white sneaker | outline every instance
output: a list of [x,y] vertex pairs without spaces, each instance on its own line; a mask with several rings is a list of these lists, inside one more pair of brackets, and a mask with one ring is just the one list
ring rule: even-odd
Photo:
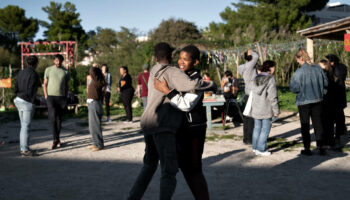
[[256,149],[252,149],[253,153],[256,153],[258,151]]
[[257,155],[266,156],[270,156],[271,154],[271,152],[267,151],[262,152],[258,150],[256,150],[255,154]]

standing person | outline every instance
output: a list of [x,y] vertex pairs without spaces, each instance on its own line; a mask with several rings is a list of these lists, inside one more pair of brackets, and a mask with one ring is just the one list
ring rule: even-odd
[[[184,93],[181,95],[175,90],[170,90],[166,81],[162,82],[155,79],[154,85],[156,89],[166,94],[170,101],[171,105],[180,110],[183,111],[183,122],[176,134],[176,138],[178,159],[178,163],[187,183],[190,188],[195,199],[200,199],[202,200],[209,199],[209,193],[207,183],[202,170],[202,157],[206,134],[206,112],[202,102],[204,97],[203,91],[191,91],[191,93]],[[200,52],[196,46],[188,45],[181,50],[178,62],[179,68],[187,74],[191,80],[202,79],[199,71],[194,68],[199,64]]]
[[[253,50],[248,50],[248,51],[244,53],[244,58],[246,61],[246,63],[242,65],[238,66],[238,70],[239,74],[244,77],[243,78],[245,83],[245,98],[248,99],[251,89],[251,84],[252,80],[254,80],[257,75],[256,66],[258,59],[258,54],[252,51]],[[254,125],[254,120],[252,117],[246,116],[244,117],[243,126],[243,130],[244,134],[243,139],[244,144],[252,144],[252,137]]]
[[37,155],[36,151],[29,148],[29,137],[30,137],[29,133],[31,121],[35,111],[35,107],[34,102],[36,95],[37,89],[40,84],[39,76],[35,70],[37,66],[38,62],[38,58],[35,56],[29,56],[26,60],[28,66],[24,69],[20,71],[16,80],[15,85],[14,92],[17,96],[14,101],[15,104],[18,110],[21,124],[20,137],[20,151],[21,155],[26,156],[35,156]]
[[[143,166],[129,194],[128,200],[141,199],[157,168],[160,160],[161,171],[160,190],[159,199],[166,200],[171,199],[176,187],[176,175],[178,171],[178,167],[176,151],[176,141],[175,134],[182,122],[182,113],[171,106],[168,100],[164,94],[153,87],[150,87],[148,91],[148,104],[141,118],[141,126],[144,136],[146,147],[143,162]],[[154,79],[164,79],[168,84],[170,89],[174,89],[180,92],[188,92],[205,85],[209,87],[213,84],[197,80],[192,80],[178,68],[170,66],[173,48],[168,44],[163,42],[155,45],[154,50],[154,56],[157,63],[150,71],[149,85],[154,86]]]
[[54,66],[46,68],[44,75],[44,80],[43,89],[45,98],[47,101],[48,110],[48,114],[51,125],[51,129],[53,137],[53,143],[51,147],[53,149],[58,148],[56,147],[61,147],[60,134],[62,122],[62,117],[66,104],[67,100],[66,99],[68,91],[68,85],[70,78],[68,70],[63,67],[62,64],[64,59],[63,56],[59,54],[54,56]]
[[280,113],[279,109],[277,91],[276,80],[273,75],[275,67],[275,62],[270,60],[266,60],[262,65],[257,67],[258,75],[254,80],[252,84],[252,102],[251,115],[254,119],[254,126],[252,142],[252,148],[256,155],[260,155],[264,156],[271,155],[271,152],[266,150],[267,145],[267,139],[271,129],[272,117],[277,117]]
[[148,88],[148,80],[150,75],[149,70],[149,64],[145,64],[144,66],[143,64],[143,73],[142,73],[138,76],[138,80],[137,89],[138,97],[142,99],[143,108],[145,109],[147,104]]
[[[91,77],[89,71],[88,74],[86,78],[86,91],[88,95],[88,86],[91,82]],[[98,69],[98,65],[95,63],[91,66],[93,67],[97,67]]]
[[99,68],[91,67],[89,71],[91,78],[91,82],[88,87],[88,91],[87,100],[88,106],[89,126],[89,130],[92,137],[92,143],[94,144],[88,147],[93,151],[98,151],[104,149],[104,143],[102,133],[101,121],[103,112],[102,102],[103,100],[103,95],[105,94],[108,87],[105,80],[105,77],[102,72]]
[[338,107],[338,105],[336,105],[336,101],[339,97],[335,95],[335,90],[336,88],[334,75],[332,67],[330,65],[329,61],[325,59],[324,59],[319,62],[319,64],[326,74],[327,75],[328,83],[327,92],[324,96],[322,103],[322,120],[324,131],[323,130],[324,145],[329,146],[333,146],[334,144],[334,126],[336,115],[336,107]]
[[323,97],[326,93],[326,89],[325,89],[328,85],[328,80],[321,67],[317,65],[312,64],[311,60],[308,54],[304,48],[300,48],[296,55],[296,60],[301,67],[295,72],[293,76],[289,86],[291,91],[297,94],[295,102],[298,107],[300,119],[301,127],[301,132],[304,146],[304,150],[300,150],[302,155],[312,155],[310,148],[311,139],[310,136],[310,116],[313,125],[316,137],[316,141],[320,156],[321,155],[325,155],[326,152],[323,146],[323,136],[322,113],[322,103]]
[[134,89],[132,86],[132,79],[128,72],[128,68],[126,66],[122,66],[121,68],[120,66],[120,72],[121,78],[118,85],[118,91],[121,92],[122,101],[123,103],[126,114],[126,121],[123,122],[125,123],[132,123],[132,105],[131,105],[135,90]]
[[102,64],[101,69],[103,74],[105,78],[106,87],[106,91],[104,97],[104,98],[106,109],[107,120],[105,121],[109,122],[111,121],[110,116],[110,105],[111,91],[112,77],[110,73],[109,74],[109,69],[107,65],[108,64]]
[[339,58],[335,55],[331,54],[326,56],[326,57],[330,63],[331,67],[332,67],[335,78],[334,80],[335,82],[334,94],[337,98],[335,100],[335,120],[336,128],[334,140],[334,147],[336,148],[340,148],[341,146],[340,140],[340,136],[345,134],[346,132],[345,117],[344,110],[347,106],[346,93],[346,88],[345,84],[347,73],[347,68],[344,64],[340,63]]

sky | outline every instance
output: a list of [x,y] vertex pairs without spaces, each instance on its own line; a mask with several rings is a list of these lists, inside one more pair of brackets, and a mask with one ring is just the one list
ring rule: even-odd
[[[71,2],[76,5],[77,12],[80,13],[81,24],[86,32],[94,30],[99,26],[103,28],[111,28],[117,31],[123,26],[131,29],[136,27],[138,35],[146,35],[151,30],[157,28],[161,21],[173,17],[177,19],[183,19],[187,21],[194,22],[198,28],[205,28],[212,22],[222,22],[219,14],[227,7],[233,2],[237,2],[240,0],[71,0]],[[37,19],[48,21],[46,12],[42,11],[42,7],[49,6],[50,0],[0,0],[0,8],[4,8],[8,5],[17,5],[26,11],[26,17],[33,17]],[[42,39],[44,28],[41,27],[34,40]],[[66,0],[55,0],[56,2],[65,4]],[[342,3],[350,4],[350,0],[341,0]],[[338,0],[331,0],[330,3],[340,1]]]
[[[220,22],[222,21],[219,15],[227,6],[231,6],[231,2],[237,2],[237,0],[171,0],[71,0],[70,2],[75,4],[77,10],[80,14],[81,24],[86,32],[90,30],[94,30],[99,26],[103,28],[111,28],[117,31],[123,26],[129,28],[136,28],[139,35],[146,35],[151,30],[157,28],[161,21],[173,17],[177,19],[183,19],[195,23],[198,28],[204,28],[209,25],[210,22]],[[16,5],[25,10],[26,12],[26,17],[33,17],[42,20],[47,20],[47,14],[41,8],[50,5],[50,0],[0,0],[0,8],[4,8],[8,5]],[[36,40],[43,38],[42,34],[45,29],[41,27],[35,38]],[[55,0],[55,2],[62,3],[64,4],[67,0]]]

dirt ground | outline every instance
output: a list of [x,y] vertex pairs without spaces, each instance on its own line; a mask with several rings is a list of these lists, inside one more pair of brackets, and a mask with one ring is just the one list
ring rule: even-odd
[[[51,150],[52,137],[49,130],[49,123],[47,119],[34,120],[32,125],[31,140],[31,148],[39,150],[40,156],[32,158],[23,157],[19,156],[19,135],[20,125],[18,121],[0,124],[0,140],[5,140],[6,144],[0,149],[0,200],[47,200],[60,199],[68,200],[125,199],[142,165],[142,159],[145,145],[140,130],[138,118],[134,124],[125,124],[116,120],[121,116],[113,116],[114,122],[103,124],[103,131],[106,149],[98,152],[92,152],[86,148],[91,142],[86,119],[70,119],[64,121],[61,136],[64,145],[61,149]],[[209,187],[211,199],[217,200],[250,199],[349,199],[350,189],[350,156],[348,150],[350,146],[350,138],[349,133],[341,138],[346,147],[344,152],[328,151],[328,156],[320,156],[316,154],[310,157],[299,156],[301,138],[299,121],[296,114],[287,112],[282,114],[280,121],[274,123],[270,135],[271,140],[269,144],[272,155],[268,157],[260,157],[253,154],[250,147],[243,144],[241,140],[242,134],[242,126],[236,127],[231,126],[226,130],[218,128],[207,131],[208,140],[205,145],[203,160],[204,171]],[[178,182],[173,199],[180,200],[194,199],[180,172],[177,176]],[[158,169],[145,194],[143,199],[151,200],[158,199],[160,173]],[[346,122],[349,127],[350,118],[346,117]],[[346,110],[346,115],[350,116],[350,110]]]

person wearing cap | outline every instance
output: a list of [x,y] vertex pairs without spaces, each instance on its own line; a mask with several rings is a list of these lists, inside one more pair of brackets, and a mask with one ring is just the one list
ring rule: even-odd
[[144,64],[142,68],[143,68],[143,73],[142,73],[138,76],[137,85],[137,91],[138,97],[142,99],[143,108],[145,109],[147,104],[148,88],[148,80],[150,75],[149,70],[150,65],[148,64]]

